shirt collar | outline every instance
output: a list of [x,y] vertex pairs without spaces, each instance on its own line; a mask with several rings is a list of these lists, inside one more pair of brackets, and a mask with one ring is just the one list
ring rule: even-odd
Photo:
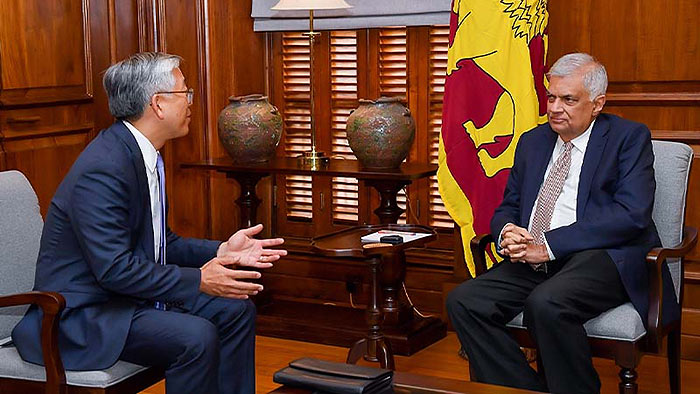
[[142,154],[145,166],[153,174],[156,170],[157,157],[158,153],[152,144],[137,128],[127,121],[123,121],[124,125],[128,128],[136,140]]
[[[591,123],[584,133],[573,139],[571,141],[574,146],[574,148],[582,153],[585,153],[587,145],[591,135],[592,129],[595,123],[595,118]],[[558,135],[555,147],[555,151],[559,151],[563,149],[564,141]]]

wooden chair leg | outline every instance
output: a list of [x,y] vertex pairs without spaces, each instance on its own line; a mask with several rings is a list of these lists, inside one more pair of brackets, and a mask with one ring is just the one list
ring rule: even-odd
[[467,361],[469,361],[469,359],[465,349],[462,347],[460,347],[460,349],[458,352],[458,356],[462,358]]
[[680,342],[681,336],[680,329],[675,329],[669,333],[667,341],[667,352],[669,373],[670,389],[670,394],[680,394],[680,381],[681,377],[680,368]]
[[636,382],[637,376],[637,371],[633,368],[626,368],[622,367],[619,374],[620,379],[619,388],[619,394],[637,394],[638,390],[638,386]]
[[476,381],[475,378],[475,373],[473,367],[471,363],[469,363],[469,375],[470,381]]
[[543,381],[546,381],[546,377],[543,364],[542,359],[536,352],[534,356],[536,360],[537,370],[537,372],[540,377]]
[[458,356],[469,362],[468,366],[469,370],[469,375],[470,381],[474,381],[474,377],[475,375],[472,364],[469,361],[469,359],[465,349],[462,346],[458,352]]

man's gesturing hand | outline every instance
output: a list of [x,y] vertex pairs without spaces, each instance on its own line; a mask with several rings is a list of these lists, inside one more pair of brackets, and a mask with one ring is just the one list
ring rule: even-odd
[[200,268],[201,272],[200,291],[210,295],[239,299],[247,299],[249,295],[254,295],[263,290],[263,286],[259,284],[243,281],[262,277],[260,273],[255,271],[247,271],[231,269],[236,263],[232,257],[216,257],[205,264]]
[[256,268],[271,268],[273,262],[286,255],[288,251],[281,249],[267,249],[265,248],[283,244],[285,240],[281,238],[265,239],[256,239],[252,237],[261,232],[263,228],[262,224],[257,225],[246,229],[239,230],[229,238],[229,240],[221,244],[217,252],[217,257],[228,257],[233,259],[235,264],[242,266],[246,266]]

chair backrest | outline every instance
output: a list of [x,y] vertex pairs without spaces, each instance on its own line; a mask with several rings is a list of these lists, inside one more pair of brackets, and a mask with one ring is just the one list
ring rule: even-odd
[[[656,187],[654,207],[652,216],[660,237],[663,247],[674,247],[682,242],[689,173],[694,153],[690,147],[682,143],[653,140],[653,147],[655,159],[654,164]],[[668,262],[677,297],[679,296],[682,282],[681,273],[681,259],[673,259]]]
[[[33,288],[35,269],[38,255],[43,222],[39,209],[38,199],[30,183],[22,173],[17,171],[5,171],[0,173],[0,295],[5,295],[29,291]],[[28,307],[18,307],[0,308],[0,339],[9,337],[13,328],[19,321]]]

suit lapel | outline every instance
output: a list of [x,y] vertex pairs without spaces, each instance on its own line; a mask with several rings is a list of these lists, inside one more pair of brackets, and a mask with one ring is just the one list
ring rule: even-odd
[[154,236],[153,232],[150,199],[150,194],[143,156],[136,140],[129,130],[121,121],[117,121],[113,126],[116,136],[123,141],[128,148],[133,166],[137,177],[140,200],[139,204],[145,218],[143,231],[145,235],[144,246],[145,251],[151,260],[155,260],[155,252],[153,247],[149,247],[149,245],[154,245]]
[[592,182],[593,178],[600,163],[603,152],[608,138],[609,124],[605,116],[601,114],[596,120],[587,146],[580,174],[579,181],[577,203],[577,220],[583,217],[586,202],[590,194]]
[[554,147],[558,136],[547,123],[546,127],[549,132],[544,134],[542,141],[535,141],[536,144],[533,150],[535,154],[529,158],[529,165],[532,165],[533,171],[526,173],[525,176],[528,180],[524,185],[531,185],[525,191],[522,202],[524,209],[522,214],[521,221],[524,225],[523,227],[528,227],[531,214],[540,188],[544,180],[544,176],[548,164],[551,158]]

